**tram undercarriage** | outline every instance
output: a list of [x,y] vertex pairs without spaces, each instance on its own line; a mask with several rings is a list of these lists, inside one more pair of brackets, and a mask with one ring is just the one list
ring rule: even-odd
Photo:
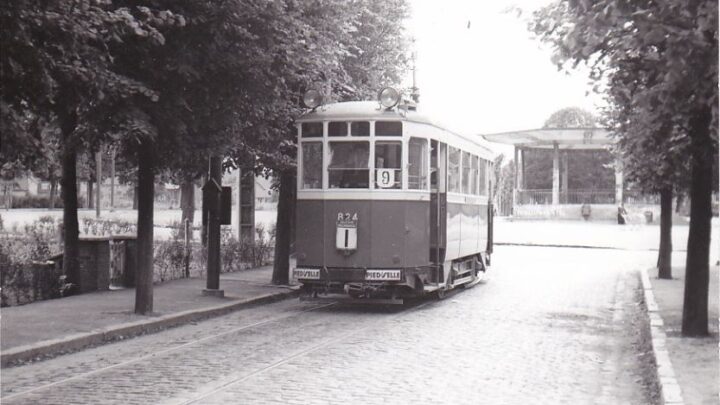
[[[320,269],[320,280],[300,280],[303,284],[300,297],[302,301],[337,301],[357,303],[401,304],[410,298],[417,298],[430,294],[434,294],[440,299],[444,298],[447,291],[457,288],[464,288],[473,286],[483,280],[490,262],[489,255],[482,253],[448,262],[443,266],[430,266],[422,268],[401,269],[402,275],[399,281],[368,281],[363,279],[368,269]],[[441,277],[448,282],[440,282]]]

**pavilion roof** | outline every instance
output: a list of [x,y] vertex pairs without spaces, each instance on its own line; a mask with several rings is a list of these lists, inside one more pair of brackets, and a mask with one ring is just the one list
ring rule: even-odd
[[604,149],[616,142],[610,135],[610,131],[603,128],[543,128],[536,129],[481,135],[486,141],[513,145],[517,147],[548,149],[552,149],[556,143],[559,149],[574,149],[581,150]]

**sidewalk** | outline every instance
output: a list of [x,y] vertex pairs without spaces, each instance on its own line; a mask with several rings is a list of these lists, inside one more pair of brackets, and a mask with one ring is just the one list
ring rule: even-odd
[[275,286],[271,284],[272,266],[232,273],[221,273],[220,286],[225,292],[225,298],[202,296],[207,280],[198,278],[176,280],[154,285],[154,313],[149,316],[134,315],[135,288],[91,293],[53,300],[42,301],[20,306],[3,308],[0,312],[0,357],[2,366],[16,362],[80,349],[84,347],[182,324],[203,318],[220,315],[245,306],[283,299],[297,294],[297,288],[290,286]]
[[[679,388],[681,401],[667,402],[677,404],[717,404],[719,400],[718,395],[718,386],[720,363],[718,359],[718,284],[719,270],[718,266],[711,266],[710,275],[708,311],[710,336],[703,338],[686,338],[681,336],[682,316],[685,275],[685,267],[673,267],[673,280],[662,280],[657,278],[657,269],[648,269],[648,276],[657,306],[657,313],[663,321],[658,327],[659,331],[653,331],[655,341],[657,332],[661,344],[664,339],[664,348],[660,346],[660,351],[665,351]],[[663,361],[655,349],[659,367]]]

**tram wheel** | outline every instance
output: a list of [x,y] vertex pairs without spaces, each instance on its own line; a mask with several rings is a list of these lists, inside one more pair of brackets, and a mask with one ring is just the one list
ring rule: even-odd
[[436,291],[436,295],[439,300],[443,300],[446,296],[446,291],[444,288],[440,288]]

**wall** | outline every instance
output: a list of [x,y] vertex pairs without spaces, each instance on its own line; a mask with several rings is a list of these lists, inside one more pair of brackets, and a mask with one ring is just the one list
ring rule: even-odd
[[[527,219],[572,219],[574,220],[583,219],[581,212],[582,204],[564,204],[562,205],[515,205],[513,208],[513,217]],[[644,212],[649,211],[653,213],[653,221],[659,221],[660,209],[659,205],[626,204],[625,208],[628,214],[627,217],[629,223],[644,223],[645,219]],[[617,206],[609,204],[590,204],[591,211],[589,220],[617,220]]]

